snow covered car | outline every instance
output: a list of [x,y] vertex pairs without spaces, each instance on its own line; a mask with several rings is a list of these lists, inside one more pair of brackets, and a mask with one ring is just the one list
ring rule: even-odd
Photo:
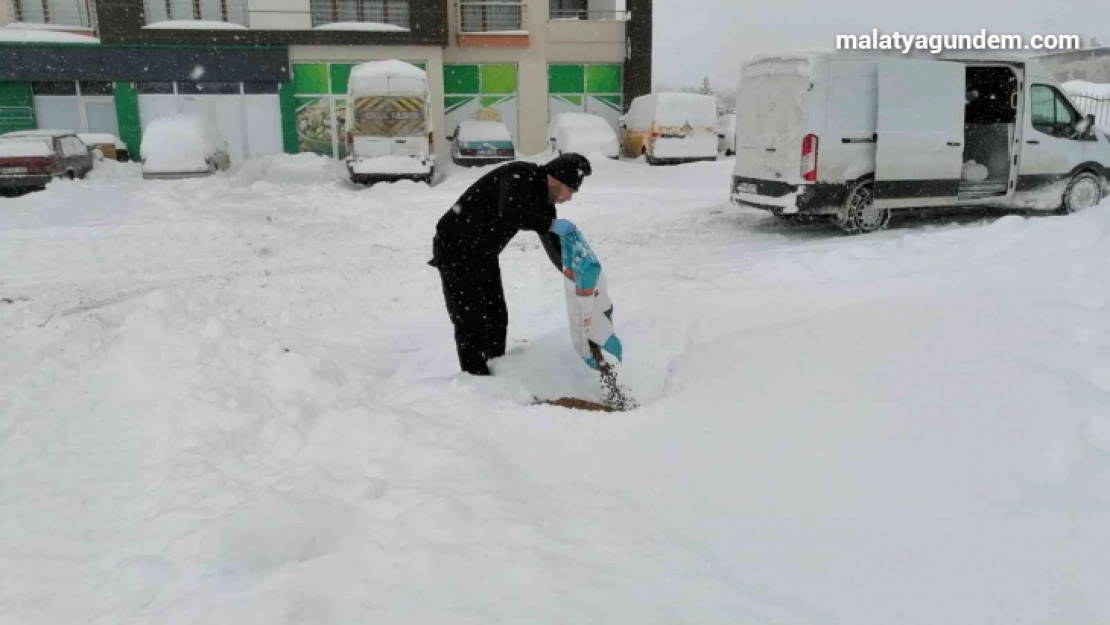
[[36,130],[13,132],[0,136],[0,189],[42,188],[55,178],[83,178],[93,167],[93,157],[84,143],[71,131]]
[[718,126],[718,151],[726,156],[734,156],[736,147],[736,121],[737,117],[735,113],[727,113],[719,117]]
[[222,138],[214,122],[204,116],[191,114],[182,114],[158,118],[151,122],[144,131],[140,150],[143,179],[177,179],[209,176],[215,172],[228,170],[231,164],[226,142]]
[[349,75],[344,124],[347,168],[352,181],[358,184],[412,180],[431,184],[435,174],[432,103],[426,72],[400,59],[362,63],[354,67]]
[[90,150],[99,150],[103,158],[111,159],[121,162],[125,162],[129,161],[129,152],[127,146],[117,136],[106,133],[78,133],[77,136],[88,146]]
[[637,97],[632,103],[627,113],[621,118],[623,155],[629,158],[645,157],[649,165],[686,163],[700,161],[714,161],[718,159],[717,100],[711,96],[687,93],[658,93]]
[[451,144],[451,157],[454,164],[466,167],[487,165],[507,162],[515,159],[515,148],[511,134],[504,123],[490,121],[462,121],[448,140]]
[[552,150],[557,154],[574,153],[585,155],[599,153],[611,159],[617,159],[620,155],[620,143],[615,131],[607,120],[597,115],[582,113],[563,113],[555,116],[550,123],[549,136]]

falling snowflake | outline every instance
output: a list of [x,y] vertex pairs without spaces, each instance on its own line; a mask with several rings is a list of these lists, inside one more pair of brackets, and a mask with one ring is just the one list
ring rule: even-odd
[[206,71],[203,66],[197,65],[192,70],[190,74],[190,78],[195,81],[200,80],[204,75]]

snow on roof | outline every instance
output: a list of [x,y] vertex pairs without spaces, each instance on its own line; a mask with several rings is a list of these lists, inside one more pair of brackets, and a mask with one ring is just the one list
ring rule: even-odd
[[358,64],[351,70],[350,79],[370,79],[391,76],[395,76],[426,80],[426,72],[415,66],[400,60],[387,60],[383,61],[374,61]]
[[91,27],[74,26],[64,24],[50,23],[10,22],[4,28],[31,30],[60,31],[75,33],[79,32],[87,32],[91,35],[94,31]]
[[459,137],[461,141],[469,142],[496,141],[512,142],[512,137],[506,125],[500,122],[467,120],[459,122]]
[[143,26],[143,29],[191,30],[249,30],[246,26],[229,22],[196,20],[173,20],[154,23]]
[[22,139],[4,139],[0,136],[0,157],[47,157],[52,155],[53,151],[51,143],[43,140],[36,140],[32,138]]
[[78,138],[87,144],[110,144],[117,145],[121,142],[116,136],[108,133],[77,133]]
[[10,132],[0,136],[4,138],[32,137],[43,138],[50,138],[60,136],[74,135],[76,131],[70,130],[39,129],[41,130],[30,130]]
[[609,122],[603,118],[597,115],[586,113],[567,112],[556,115],[552,122],[554,126],[558,127],[571,128],[593,129],[603,127],[612,129]]
[[315,27],[314,30],[333,31],[350,31],[373,32],[410,32],[410,29],[391,24],[372,22],[336,22]]
[[17,43],[77,43],[95,45],[101,43],[98,38],[90,36],[52,30],[13,27],[9,25],[0,29],[0,42]]
[[143,134],[141,152],[147,157],[184,154],[204,156],[217,147],[214,127],[212,123],[203,116],[194,114],[178,114],[155,119],[148,125]]

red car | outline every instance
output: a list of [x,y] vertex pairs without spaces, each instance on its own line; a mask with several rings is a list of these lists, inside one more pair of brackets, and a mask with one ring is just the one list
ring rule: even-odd
[[35,188],[42,188],[54,178],[83,178],[93,168],[94,156],[86,145],[71,131],[36,130],[12,132],[0,136],[0,191]]

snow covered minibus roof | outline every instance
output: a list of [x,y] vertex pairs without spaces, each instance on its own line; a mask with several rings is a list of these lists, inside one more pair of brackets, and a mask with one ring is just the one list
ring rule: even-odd
[[407,93],[420,95],[425,93],[428,88],[426,72],[415,66],[400,60],[388,60],[362,63],[353,67],[349,77],[348,87],[350,94]]

